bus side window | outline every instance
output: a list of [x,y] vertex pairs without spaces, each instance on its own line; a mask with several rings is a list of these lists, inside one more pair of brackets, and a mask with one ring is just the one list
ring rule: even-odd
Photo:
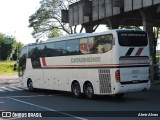
[[71,40],[67,41],[67,55],[78,55],[80,53],[79,48],[79,39],[75,40]]
[[63,56],[67,55],[67,50],[66,41],[59,41],[61,42],[56,42],[55,44],[57,55],[55,56]]
[[19,76],[23,76],[25,68],[26,68],[26,63],[27,51],[27,47],[23,47],[25,48],[22,48],[20,55],[19,62],[19,66],[18,73],[19,71]]
[[105,35],[104,38],[105,43],[104,44],[104,51],[107,52],[112,49],[112,47],[113,35]]
[[103,48],[103,43],[101,37],[102,36],[96,36],[95,39],[94,43],[94,47],[95,51],[94,50],[95,54],[99,53],[103,53],[104,49]]
[[56,56],[57,52],[56,54],[55,43],[47,43],[46,45],[45,43],[44,51],[45,57],[51,57]]
[[94,37],[87,37],[89,38],[84,38],[80,39],[80,52],[83,54],[92,54],[94,50],[93,47],[94,41]]
[[106,35],[98,36],[95,37],[94,46],[94,53],[97,54],[103,53],[107,52],[112,49],[112,44],[113,36],[110,34]]

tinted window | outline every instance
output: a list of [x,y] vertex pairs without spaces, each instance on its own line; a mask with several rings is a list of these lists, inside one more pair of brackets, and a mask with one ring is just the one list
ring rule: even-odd
[[23,67],[25,70],[26,64],[26,59],[27,51],[27,47],[25,47],[21,49],[20,57],[19,62],[19,67]]
[[19,76],[23,76],[25,68],[26,68],[26,61],[27,57],[26,59],[27,55],[27,47],[23,47],[21,50],[19,61]]
[[80,50],[81,54],[89,54],[93,53],[93,47],[94,41],[94,37],[90,37],[88,38],[84,38],[80,39]]
[[60,42],[56,42],[55,44],[56,52],[56,56],[62,56],[67,55],[67,52],[66,41],[62,41]]
[[56,56],[57,52],[56,53],[55,43],[49,43],[45,44],[45,57],[49,57]]
[[31,58],[32,55],[33,57],[34,51],[35,46],[29,46],[28,49],[28,58]]
[[43,56],[44,44],[39,44],[41,45],[36,45],[35,49],[34,50],[34,51],[36,58],[39,58]]
[[112,49],[113,35],[109,34],[108,35],[104,35],[98,36],[95,37],[94,46],[93,51],[94,49],[94,53],[104,53]]
[[147,38],[147,34],[145,32],[139,31],[124,32],[126,31],[122,32],[118,32],[119,45],[120,44],[122,46],[147,46],[148,44]]
[[79,53],[79,40],[70,40],[68,41],[67,42],[67,54],[70,55],[78,55]]
[[40,58],[41,56],[42,58],[43,54],[44,45],[43,44],[39,45],[29,46],[29,56],[27,57],[31,58],[32,67],[35,68],[40,68],[41,67]]

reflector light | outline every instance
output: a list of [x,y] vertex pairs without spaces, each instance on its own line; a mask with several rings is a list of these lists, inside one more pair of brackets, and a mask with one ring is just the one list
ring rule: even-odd
[[120,80],[120,70],[116,70],[115,74],[115,78],[118,83]]

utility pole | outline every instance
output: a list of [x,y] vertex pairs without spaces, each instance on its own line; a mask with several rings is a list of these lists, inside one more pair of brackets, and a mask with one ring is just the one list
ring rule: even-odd
[[19,44],[17,44],[17,61],[18,63],[19,53]]

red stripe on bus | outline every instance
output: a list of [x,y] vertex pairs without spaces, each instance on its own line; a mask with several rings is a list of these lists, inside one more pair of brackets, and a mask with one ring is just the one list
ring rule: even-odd
[[86,65],[80,64],[82,65],[48,65],[45,67],[67,67],[65,66],[74,67],[81,67],[79,66],[83,67],[94,66],[92,67],[97,66],[120,66],[117,64],[94,64]]
[[44,67],[67,67],[65,66],[72,67],[101,67],[99,66],[103,67],[102,66],[108,67],[106,66],[117,67],[122,66],[135,65],[149,65],[146,63],[142,63],[138,64],[137,62],[137,64],[133,63],[134,64],[131,63],[129,64],[96,64],[84,65],[80,64],[82,65],[48,65]]
[[142,55],[141,54],[143,50],[143,48],[139,48],[136,54],[136,56]]
[[46,62],[45,57],[42,57],[42,60],[43,66],[47,66]]

